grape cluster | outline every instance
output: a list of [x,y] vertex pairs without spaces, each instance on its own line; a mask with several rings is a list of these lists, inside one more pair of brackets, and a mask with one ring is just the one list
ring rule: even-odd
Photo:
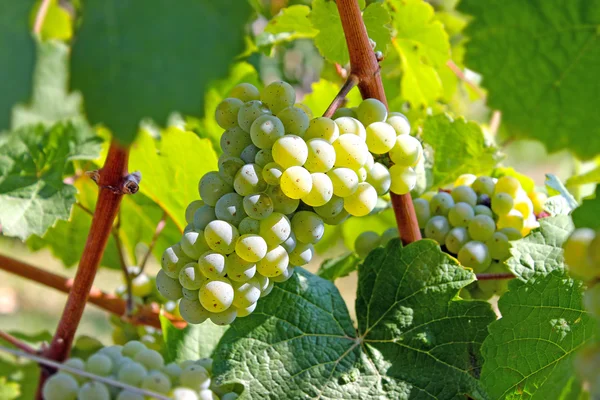
[[[232,385],[217,386],[212,380],[212,359],[207,358],[179,363],[166,364],[161,354],[147,347],[139,341],[131,341],[122,346],[117,345],[103,348],[92,355],[85,361],[79,358],[71,358],[65,361],[65,365],[94,375],[108,378],[132,386],[168,396],[176,400],[233,400],[239,397]],[[144,400],[144,396],[135,392],[87,378],[81,375],[63,370],[50,377],[45,383],[43,389],[43,399],[48,400]]]
[[162,269],[155,279],[160,293],[169,300],[180,300],[179,309],[181,316],[190,323],[201,323],[209,317],[215,324],[228,324],[253,312],[259,298],[267,295],[275,284],[291,278],[295,267],[307,264],[313,258],[314,246],[324,235],[324,224],[337,225],[350,216],[365,216],[375,209],[378,198],[390,192],[406,194],[416,185],[416,175],[413,169],[422,157],[423,150],[420,142],[410,135],[410,124],[401,113],[388,113],[385,106],[375,99],[367,99],[354,109],[340,109],[333,119],[321,117],[311,119],[311,111],[302,104],[295,104],[295,91],[286,82],[274,82],[261,91],[247,83],[236,86],[227,98],[216,107],[215,119],[224,130],[220,142],[223,152],[218,161],[218,170],[204,175],[199,183],[200,200],[192,201],[186,211],[187,226],[180,242],[166,249],[162,258]]

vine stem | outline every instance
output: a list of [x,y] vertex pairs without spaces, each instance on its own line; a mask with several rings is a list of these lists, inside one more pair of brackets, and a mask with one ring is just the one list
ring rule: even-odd
[[[73,286],[73,280],[62,276],[0,254],[0,269],[16,275],[52,288],[64,293],[69,294]],[[126,315],[126,302],[120,298],[114,295],[106,293],[95,287],[91,287],[87,301],[110,313],[120,316]],[[130,318],[126,318],[128,321],[136,325],[145,325],[160,328],[161,326],[159,317],[160,313],[159,307],[154,305],[139,306]],[[181,328],[186,325],[184,321],[169,313],[164,313],[164,316],[168,318],[175,326]]]
[[47,14],[50,3],[50,0],[43,0],[40,5],[37,12],[34,24],[33,31],[36,35],[40,35],[43,24]]
[[494,280],[511,279],[515,278],[515,275],[511,273],[479,273],[481,274],[476,274],[477,281],[478,280]]
[[336,96],[323,115],[323,117],[331,118],[335,112],[344,102],[346,97],[353,87],[354,88],[359,82],[358,76],[351,74],[345,82],[340,90]]
[[25,352],[26,353],[32,354],[36,354],[37,352],[36,350],[17,338],[6,332],[0,330],[0,339],[1,339],[11,344],[17,348]]
[[[363,98],[374,98],[387,105],[387,101],[380,74],[379,64],[370,43],[357,0],[337,0],[336,3],[341,20],[349,52],[351,69],[351,75],[355,75],[359,80],[358,87]],[[405,245],[421,239],[421,235],[412,200],[410,194],[398,195],[391,192],[391,199],[401,240]]]

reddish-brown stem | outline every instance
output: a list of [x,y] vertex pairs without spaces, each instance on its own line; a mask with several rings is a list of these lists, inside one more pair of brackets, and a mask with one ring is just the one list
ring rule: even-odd
[[34,24],[33,31],[36,35],[40,35],[41,31],[45,18],[47,14],[50,3],[50,0],[43,0],[40,4],[37,12]]
[[32,354],[36,354],[37,352],[36,350],[17,338],[3,331],[0,331],[0,339],[5,341],[9,343],[15,347],[27,353]]
[[515,278],[515,275],[511,273],[479,273],[481,274],[476,274],[477,281],[478,280],[494,280],[511,279]]
[[[370,43],[366,29],[362,19],[360,8],[356,0],[337,0],[337,5],[346,39],[350,58],[351,74],[357,76],[359,80],[358,87],[363,98],[376,98],[387,106],[387,101],[380,74],[379,64]],[[398,195],[391,193],[391,199],[401,240],[405,245],[421,239],[421,235],[412,201],[410,194]]]
[[358,84],[359,80],[356,75],[351,74],[345,82],[336,96],[323,115],[323,117],[331,118],[335,112],[344,102],[349,92]]
[[502,117],[501,111],[497,110],[495,110],[492,114],[489,125],[490,133],[495,137],[497,133],[500,126],[501,121]]

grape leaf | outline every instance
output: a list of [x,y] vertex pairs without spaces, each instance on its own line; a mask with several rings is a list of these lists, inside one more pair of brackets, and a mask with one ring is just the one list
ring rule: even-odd
[[480,126],[474,122],[468,122],[461,118],[454,120],[446,114],[441,114],[426,118],[423,126],[422,137],[425,143],[432,147],[434,160],[432,168],[433,186],[438,187],[453,182],[459,175],[467,173],[478,174],[486,173],[493,169],[498,160],[497,151],[494,147],[487,144],[484,135]]
[[506,262],[510,270],[521,280],[526,281],[540,276],[544,276],[554,271],[565,271],[562,245],[573,230],[573,225],[570,217],[563,215],[558,216],[543,218],[539,220],[540,227],[535,229],[528,236],[516,241],[512,241],[510,250],[511,256]]
[[464,32],[471,38],[466,46],[466,65],[484,76],[483,84],[488,90],[488,103],[491,108],[502,110],[503,124],[511,134],[518,138],[530,138],[542,141],[551,153],[568,148],[584,160],[600,154],[600,114],[596,112],[595,105],[600,88],[600,83],[596,77],[597,66],[600,61],[600,42],[598,38],[598,25],[600,21],[600,9],[596,1],[582,0],[565,1],[561,0],[536,0],[525,2],[518,0],[496,0],[483,2],[479,0],[465,0],[460,2],[458,10],[475,17]]
[[402,248],[398,240],[393,240],[387,248],[374,251],[360,267],[357,306],[359,332],[355,331],[347,309],[336,287],[330,282],[311,274],[300,268],[289,281],[275,287],[270,295],[259,301],[256,311],[248,317],[236,320],[220,341],[214,356],[214,371],[219,381],[244,383],[247,397],[349,399],[363,398],[426,399],[460,399],[467,395],[477,399],[486,398],[475,376],[480,364],[479,346],[487,334],[486,325],[496,318],[487,303],[478,301],[463,301],[455,299],[460,288],[474,280],[474,275],[442,252],[433,241],[423,240]]
[[[73,33],[73,24],[71,16],[67,10],[60,6],[59,0],[50,0],[47,5],[46,13],[40,31],[40,35],[43,40],[55,39],[60,40],[71,40]],[[38,0],[35,5],[30,14],[30,25],[33,27],[41,5],[43,0]]]
[[0,68],[0,110],[0,132],[10,127],[10,113],[14,104],[28,99],[31,92],[33,69],[34,71],[35,47],[34,42],[29,29],[28,20],[29,13],[33,4],[33,0],[14,1],[10,0],[0,0],[0,60],[2,60],[2,68]]
[[131,143],[137,133],[140,120],[147,117],[163,124],[171,112],[178,111],[186,114],[200,116],[203,109],[204,93],[210,81],[225,76],[230,63],[244,48],[243,36],[246,22],[250,16],[251,8],[246,1],[223,0],[219,1],[197,0],[182,0],[175,2],[162,0],[87,0],[83,8],[82,23],[75,40],[71,60],[71,81],[74,88],[81,90],[85,99],[87,115],[92,123],[103,123],[114,133],[117,139],[124,143]]
[[572,217],[576,228],[581,228],[586,227],[597,231],[600,230],[600,209],[600,185],[596,186],[595,197],[587,199],[585,199],[579,207],[573,211]]
[[[322,79],[311,84],[311,92],[304,97],[302,104],[308,106],[312,112],[314,117],[319,117],[324,113],[340,90],[341,86],[339,84],[323,79]],[[353,88],[346,97],[347,101],[346,107],[351,107],[358,106],[362,100],[359,92],[357,88]]]
[[209,140],[200,138],[190,131],[184,131],[172,127],[163,132],[160,141],[154,139],[149,133],[142,131],[133,145],[130,154],[130,170],[140,170],[143,176],[140,192],[146,195],[161,207],[177,225],[181,231],[188,224],[185,220],[185,210],[190,202],[199,198],[198,187],[199,180],[205,173],[217,169],[217,157]]
[[225,326],[217,325],[208,320],[201,324],[195,325],[189,324],[183,329],[178,329],[166,318],[161,315],[160,317],[164,340],[166,345],[166,362],[181,362],[187,360],[196,360],[202,358],[211,357],[219,341],[229,327]]
[[[314,0],[312,4],[312,11],[309,17],[313,25],[318,31],[314,40],[316,46],[324,58],[334,63],[338,63],[343,65],[349,62],[349,54],[339,14],[335,2],[324,0]],[[391,33],[387,26],[391,19],[389,14],[385,8],[379,3],[372,3],[364,10],[363,17],[368,34],[377,44],[375,50],[381,51],[385,54],[387,49],[387,45],[391,42]]]
[[568,205],[572,210],[578,207],[578,203],[560,180],[559,178],[552,174],[546,174],[545,186],[550,189],[548,190],[550,194],[560,194],[566,201]]
[[269,21],[263,33],[256,37],[257,46],[263,48],[264,51],[268,51],[274,46],[283,43],[304,38],[312,38],[319,32],[313,26],[311,22],[308,18],[310,11],[310,7],[303,5],[292,5],[281,10],[279,14]]
[[396,30],[396,36],[393,42],[393,47],[400,62],[393,59],[383,64],[390,66],[390,74],[401,72],[401,96],[415,108],[427,106],[443,96],[442,82],[437,70],[446,68],[445,63],[450,57],[450,48],[449,39],[441,22],[434,19],[434,8],[426,2],[419,0],[390,0],[389,5],[392,11],[393,23]]
[[356,270],[361,260],[355,253],[351,252],[339,257],[325,260],[321,265],[317,273],[322,278],[332,281],[334,281],[339,278],[347,276],[352,272]]
[[0,140],[0,221],[4,235],[20,237],[23,241],[32,234],[41,235],[58,220],[68,220],[71,207],[74,203],[76,190],[73,186],[63,183],[63,176],[73,160],[93,159],[97,157],[100,147],[100,140],[88,130],[74,123],[63,123],[47,129],[40,125],[23,127]]
[[565,181],[567,186],[578,185],[583,185],[593,183],[600,183],[600,166],[599,166],[589,171],[569,178]]
[[34,83],[31,101],[28,105],[17,105],[13,108],[12,125],[13,129],[29,124],[42,123],[50,125],[60,120],[75,117],[81,116],[82,100],[80,93],[68,93],[68,81],[69,73],[68,68],[69,46],[59,41],[51,40],[43,42],[37,42],[37,57],[33,79]]
[[573,359],[580,348],[594,339],[597,333],[597,322],[584,311],[582,300],[583,283],[565,277],[559,270],[546,276],[529,282],[514,281],[509,284],[509,291],[500,298],[498,306],[503,318],[490,324],[489,329],[490,334],[483,343],[482,350],[485,361],[481,374],[481,379],[491,399],[523,398],[552,399],[575,398],[564,394],[565,390],[571,387],[577,380],[573,366]]

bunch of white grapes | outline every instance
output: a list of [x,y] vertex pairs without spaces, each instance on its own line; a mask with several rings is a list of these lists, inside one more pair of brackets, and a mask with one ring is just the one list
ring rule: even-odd
[[[122,346],[112,346],[103,348],[92,355],[85,361],[79,358],[71,358],[64,362],[66,366],[98,376],[121,382],[127,385],[157,393],[178,400],[233,400],[239,397],[231,385],[217,386],[212,380],[212,359],[205,358],[194,361],[166,364],[161,354],[138,341],[131,341]],[[143,400],[147,397],[138,393],[85,377],[73,372],[61,370],[46,381],[43,387],[43,399],[51,400]]]
[[165,297],[172,300],[180,299],[179,310],[182,317],[190,323],[201,323],[209,317],[215,324],[228,324],[253,312],[259,299],[271,291],[274,284],[291,278],[295,267],[307,264],[313,257],[314,245],[322,238],[326,224],[339,224],[350,216],[364,216],[374,210],[379,196],[392,192],[402,194],[410,192],[416,184],[415,166],[423,155],[421,143],[410,135],[410,124],[401,113],[388,113],[383,103],[373,99],[364,100],[356,109],[340,109],[335,119],[320,117],[312,119],[310,110],[302,104],[295,105],[295,90],[286,82],[275,82],[265,87],[261,93],[254,85],[244,83],[236,86],[227,98],[218,105],[215,115],[217,123],[225,130],[220,141],[223,152],[218,161],[218,170],[204,175],[199,184],[200,200],[193,201],[186,210],[187,226],[180,242],[166,249],[162,258],[162,268],[156,279],[158,290]]

